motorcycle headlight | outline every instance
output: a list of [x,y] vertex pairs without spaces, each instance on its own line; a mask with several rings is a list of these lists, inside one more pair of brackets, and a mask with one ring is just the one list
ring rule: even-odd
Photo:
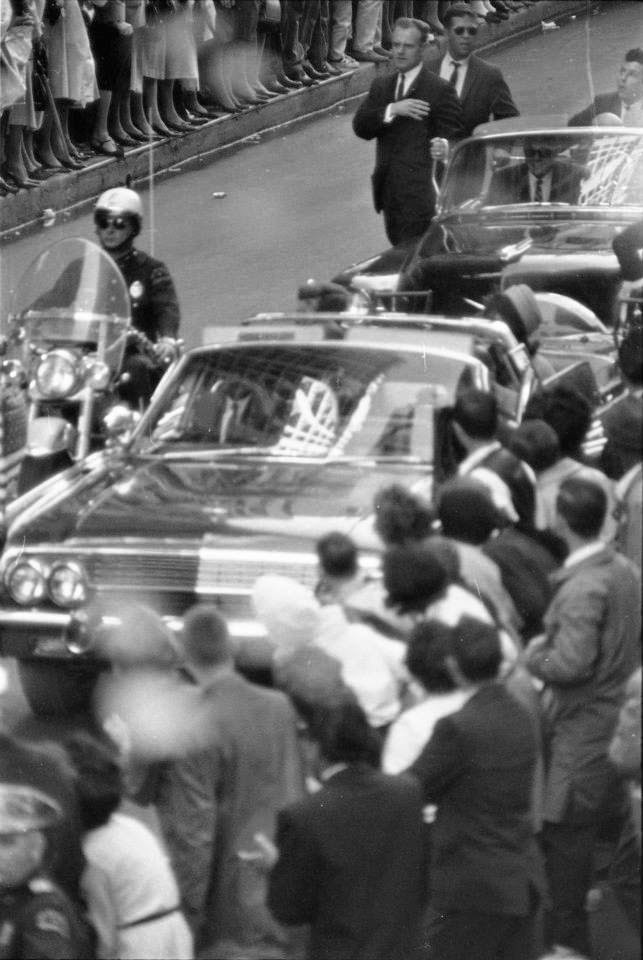
[[43,356],[39,361],[35,376],[37,389],[43,397],[54,399],[61,399],[72,395],[78,390],[81,370],[78,358],[72,352],[65,350],[53,350]]
[[104,390],[108,387],[111,377],[111,371],[109,366],[102,361],[95,358],[86,358],[84,362],[84,380],[87,385],[98,391]]
[[54,565],[51,570],[48,581],[48,590],[50,598],[58,606],[67,608],[79,606],[87,600],[87,586],[84,573],[80,565],[74,562],[61,562]]
[[15,602],[22,605],[28,605],[40,602],[46,594],[46,570],[37,559],[27,559],[17,560],[7,571],[5,575],[5,584],[10,594]]

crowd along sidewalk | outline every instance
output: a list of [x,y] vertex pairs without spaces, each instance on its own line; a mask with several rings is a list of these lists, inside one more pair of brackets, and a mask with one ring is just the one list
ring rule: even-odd
[[[224,153],[270,136],[282,135],[290,127],[310,121],[318,114],[355,101],[366,93],[376,72],[385,72],[391,69],[387,64],[362,63],[354,70],[321,82],[312,87],[295,90],[240,113],[216,118],[179,138],[168,139],[127,149],[121,160],[92,155],[84,168],[55,175],[31,190],[24,190],[0,199],[0,243],[5,243],[86,211],[103,190],[128,183],[139,190],[152,180],[209,165]],[[573,16],[588,15],[597,4],[583,0],[539,0],[534,4],[512,14],[510,19],[497,24],[481,24],[479,49],[483,51],[518,40],[530,32],[543,30],[542,23],[559,23]]]

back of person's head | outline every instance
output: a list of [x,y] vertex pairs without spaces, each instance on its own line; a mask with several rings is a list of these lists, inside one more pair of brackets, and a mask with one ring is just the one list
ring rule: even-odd
[[227,624],[215,606],[210,604],[200,603],[190,608],[185,615],[183,623],[183,647],[186,661],[195,667],[204,668],[223,666],[232,662],[233,654]]
[[382,562],[383,581],[387,596],[386,603],[404,613],[421,612],[442,594],[449,582],[449,577],[442,560],[429,541],[422,544],[409,544],[390,548],[384,555]]
[[559,488],[556,500],[556,511],[566,522],[572,532],[583,539],[591,540],[598,537],[604,524],[607,508],[607,497],[604,489],[592,480],[577,476],[572,476],[563,481]]
[[498,513],[486,488],[482,483],[467,477],[453,479],[444,484],[439,493],[437,508],[438,516],[444,536],[466,543],[480,545],[486,542],[492,533],[501,523]]
[[84,829],[89,830],[102,826],[119,806],[123,795],[123,783],[121,769],[114,749],[88,733],[79,731],[65,739],[64,747],[74,772],[80,818]]
[[452,641],[450,627],[438,620],[425,620],[416,624],[410,632],[405,662],[410,673],[421,683],[425,690],[431,693],[450,692],[456,687],[445,663],[447,656],[451,653]]
[[461,2],[456,2],[450,4],[441,16],[442,24],[448,28],[453,20],[457,18],[466,17],[477,21],[477,15],[467,3]]
[[330,763],[363,763],[379,768],[381,753],[381,743],[376,733],[370,726],[363,708],[354,700],[346,698],[331,706],[319,709],[310,720],[309,727],[311,737],[318,743],[320,751],[325,760]]
[[581,446],[591,422],[591,407],[585,396],[572,386],[564,384],[559,384],[530,400],[525,413],[525,419],[542,419],[554,429],[558,437],[561,455],[576,458],[580,456]]
[[643,48],[632,48],[626,52],[624,59],[627,62],[637,62],[643,65]]
[[502,652],[500,639],[497,628],[465,615],[451,631],[451,654],[465,680],[475,683],[496,679],[502,660]]
[[456,400],[453,411],[453,419],[470,438],[477,440],[491,440],[495,437],[498,424],[498,410],[496,398],[492,393],[475,388],[469,388],[461,393]]
[[524,420],[512,433],[508,441],[507,446],[510,451],[526,463],[537,473],[549,468],[555,464],[560,458],[560,448],[558,436],[553,428],[542,419]]
[[420,541],[430,534],[433,517],[430,507],[405,487],[394,484],[379,491],[374,500],[375,520],[375,530],[386,545],[398,545],[411,541]]
[[624,378],[635,387],[643,386],[643,326],[633,326],[628,331],[621,343],[618,350],[618,361],[621,372]]
[[355,577],[358,571],[358,552],[356,544],[349,536],[341,532],[330,532],[317,541],[316,548],[320,567],[324,574],[330,577],[349,579]]

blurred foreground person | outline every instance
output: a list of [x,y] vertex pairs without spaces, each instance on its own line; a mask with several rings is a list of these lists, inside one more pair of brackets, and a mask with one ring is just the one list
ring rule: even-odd
[[532,674],[546,685],[544,698],[549,743],[544,815],[543,840],[552,903],[549,942],[590,954],[585,898],[593,878],[593,851],[599,827],[606,818],[622,816],[622,805],[608,751],[628,677],[640,661],[641,602],[640,597],[640,573],[632,563],[599,540],[608,501],[603,490],[591,481],[573,476],[562,483],[557,498],[557,529],[570,550],[563,567],[553,575],[554,594],[544,619],[545,632],[531,640],[525,652],[525,663]]
[[23,784],[1,782],[0,787],[0,957],[10,960],[84,960],[94,955],[86,926],[71,901],[46,873],[47,831],[61,818],[61,809],[53,799],[39,790]]
[[283,693],[254,685],[235,673],[231,642],[225,622],[214,607],[200,603],[186,612],[182,641],[184,684],[174,695],[183,700],[182,712],[193,732],[182,753],[166,756],[165,761],[150,768],[138,796],[156,804],[161,826],[179,886],[183,908],[194,933],[197,954],[210,957],[249,955],[262,958],[290,956],[291,940],[287,932],[272,919],[265,905],[265,880],[239,853],[251,846],[255,831],[273,837],[277,810],[303,795],[304,784],[294,710]]
[[450,652],[443,662],[458,687],[467,694],[464,706],[437,721],[431,738],[409,770],[421,782],[424,802],[438,804],[432,835],[429,912],[418,956],[438,960],[532,960],[537,956],[537,915],[545,890],[543,869],[534,834],[531,804],[531,792],[538,751],[532,718],[498,679],[502,658],[499,635],[494,627],[464,616],[451,632]]
[[278,818],[277,851],[262,843],[267,863],[276,860],[269,879],[268,905],[281,923],[311,925],[307,956],[311,960],[406,960],[416,943],[424,896],[421,791],[412,777],[383,775],[378,769],[380,747],[360,707],[350,702],[320,713],[310,725],[310,736],[318,744],[322,786],[320,790],[281,811]]
[[121,770],[114,751],[91,736],[79,733],[66,740],[66,749],[75,770],[81,820],[84,833],[83,846],[87,864],[82,883],[90,918],[97,935],[97,954],[99,958],[118,958],[122,960],[191,960],[193,954],[191,933],[180,908],[178,888],[165,854],[156,836],[143,823],[119,810],[123,793]]

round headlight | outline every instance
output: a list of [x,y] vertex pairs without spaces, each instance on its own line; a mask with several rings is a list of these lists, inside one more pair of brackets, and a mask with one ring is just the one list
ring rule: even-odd
[[59,399],[70,396],[78,389],[80,372],[78,358],[71,352],[64,350],[53,350],[43,356],[40,360],[35,374],[36,386],[42,396],[53,399]]
[[5,575],[5,584],[15,602],[22,605],[27,605],[40,602],[46,594],[46,572],[42,564],[37,559],[24,559],[17,561],[10,567]]
[[84,362],[84,379],[86,384],[96,390],[104,390],[108,387],[111,377],[111,371],[109,366],[102,361],[94,358],[86,358]]
[[48,587],[49,595],[54,603],[58,606],[67,608],[79,606],[85,602],[87,597],[87,587],[84,573],[80,565],[74,562],[60,562],[53,566],[48,579]]

